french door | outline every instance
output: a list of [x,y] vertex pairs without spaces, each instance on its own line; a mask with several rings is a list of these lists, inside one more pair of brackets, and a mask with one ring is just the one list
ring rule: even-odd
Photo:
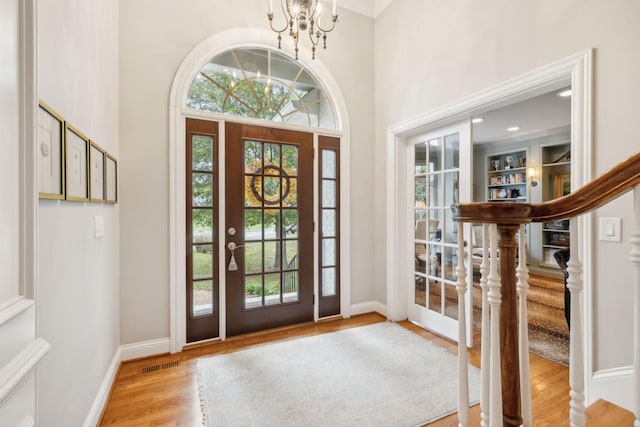
[[[411,231],[412,249],[414,256],[407,303],[408,319],[451,339],[458,341],[458,302],[456,269],[458,262],[458,246],[457,242],[458,224],[452,220],[451,204],[471,201],[471,178],[472,174],[471,159],[470,123],[466,122],[411,138],[408,150],[408,167],[413,196],[410,201],[413,227]],[[471,344],[471,308],[470,287],[466,298],[467,342]],[[469,268],[467,283],[471,287],[471,272]],[[466,264],[470,266],[468,257]]]
[[314,294],[313,263],[314,259],[313,186],[313,134],[227,122],[225,130],[225,178],[226,227],[224,231],[226,278],[226,320],[228,336],[313,320]]

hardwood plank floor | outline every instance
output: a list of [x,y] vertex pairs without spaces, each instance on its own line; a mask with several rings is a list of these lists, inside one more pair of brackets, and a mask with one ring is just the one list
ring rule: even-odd
[[[384,317],[374,312],[346,319],[340,319],[300,325],[230,338],[226,340],[191,347],[180,353],[126,362],[121,365],[99,425],[106,426],[199,426],[202,422],[197,380],[197,361],[200,357],[227,353],[280,340],[288,340],[386,321]],[[568,368],[531,354],[532,397],[535,426],[549,426],[568,425],[569,399]],[[457,355],[457,345],[411,323],[404,321],[399,324]],[[603,423],[612,409],[606,405],[598,408],[595,415],[589,414],[589,426],[632,425],[634,419],[622,414],[621,423],[610,424]],[[480,356],[479,348],[480,331],[474,331],[474,346],[469,352],[472,365],[479,366]],[[457,426],[457,415],[453,414],[428,425],[434,427]],[[471,425],[479,425],[479,406],[475,405],[471,412]]]

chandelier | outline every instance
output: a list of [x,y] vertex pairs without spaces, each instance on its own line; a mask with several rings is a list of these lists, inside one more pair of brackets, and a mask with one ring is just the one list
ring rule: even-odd
[[273,0],[269,0],[269,7],[268,18],[271,29],[278,34],[278,48],[281,49],[282,32],[289,30],[289,35],[293,38],[295,50],[295,59],[298,60],[298,44],[301,33],[308,31],[309,38],[312,44],[312,59],[315,59],[316,46],[322,41],[324,50],[326,46],[327,33],[331,32],[335,27],[338,16],[336,12],[336,0],[333,0],[331,19],[330,26],[325,28],[320,23],[321,16],[323,15],[322,5],[316,0],[280,0],[282,12],[286,22],[280,30],[274,26]]

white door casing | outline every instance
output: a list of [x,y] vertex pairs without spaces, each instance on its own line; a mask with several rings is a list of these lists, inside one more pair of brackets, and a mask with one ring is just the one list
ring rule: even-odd
[[[387,283],[387,310],[389,319],[396,321],[406,319],[407,283],[409,283],[404,266],[411,261],[406,258],[413,255],[407,252],[408,246],[406,204],[406,143],[411,136],[445,126],[449,124],[547,92],[553,87],[570,81],[572,89],[571,120],[572,188],[578,188],[592,180],[592,73],[593,49],[588,49],[546,65],[474,94],[389,127],[387,131],[386,151],[387,195],[386,229],[387,253],[386,275]],[[583,308],[584,342],[586,398],[590,402],[589,391],[594,379],[593,351],[587,351],[593,347],[594,331],[592,315],[593,299],[593,256],[592,215],[588,214],[579,218],[577,230],[571,230],[582,235],[579,256],[583,265]]]

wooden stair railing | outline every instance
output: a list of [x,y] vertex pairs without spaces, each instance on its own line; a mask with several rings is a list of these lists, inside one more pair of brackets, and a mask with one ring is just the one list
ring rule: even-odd
[[[635,427],[640,427],[640,154],[639,152],[586,185],[566,196],[540,204],[505,202],[465,203],[452,206],[454,221],[458,222],[458,235],[461,242],[464,222],[485,224],[483,242],[490,241],[490,247],[483,250],[489,254],[489,267],[483,261],[481,284],[483,291],[482,343],[481,354],[482,369],[481,426],[530,426],[532,422],[529,371],[526,303],[528,270],[525,263],[526,251],[524,247],[524,225],[528,223],[570,219],[570,230],[577,230],[577,216],[590,212],[630,191],[634,190],[634,210],[635,230],[631,236],[632,249],[630,257],[635,273],[634,322],[634,376]],[[584,376],[581,315],[582,267],[579,257],[578,233],[571,233],[567,286],[571,293],[570,344],[570,421],[572,426],[584,426],[586,422],[584,400]],[[467,379],[461,377],[467,373],[461,366],[466,363],[466,351],[460,351],[460,371],[459,426],[466,426],[468,422],[468,406],[464,408]],[[464,245],[459,243],[458,283],[459,301],[464,301],[464,293],[467,289],[464,276]],[[459,307],[459,322],[465,323],[463,307]]]

